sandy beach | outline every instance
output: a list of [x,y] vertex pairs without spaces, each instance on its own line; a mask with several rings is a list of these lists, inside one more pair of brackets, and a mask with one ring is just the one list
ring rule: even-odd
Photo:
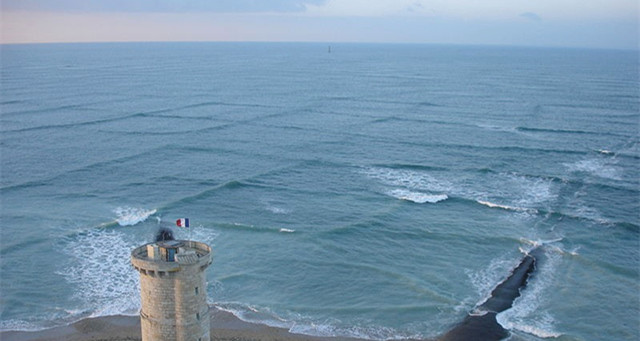
[[[68,326],[63,326],[45,330],[29,332],[25,331],[14,331],[0,332],[0,341],[44,341],[57,340],[80,341],[130,341],[141,340],[140,323],[138,316],[109,316],[105,317],[90,318],[79,321]],[[280,340],[287,341],[327,341],[348,340],[357,341],[357,339],[330,337],[317,337],[290,333],[286,329],[245,322],[239,319],[232,314],[212,307],[211,312],[211,341],[218,341],[253,341],[257,340],[270,341]]]

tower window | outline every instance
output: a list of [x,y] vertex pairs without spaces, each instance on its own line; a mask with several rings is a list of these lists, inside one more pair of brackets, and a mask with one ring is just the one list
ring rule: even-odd
[[200,314],[198,313],[196,313],[196,316],[197,320],[200,320]]
[[198,295],[199,293],[199,288],[197,287],[195,287],[195,295]]

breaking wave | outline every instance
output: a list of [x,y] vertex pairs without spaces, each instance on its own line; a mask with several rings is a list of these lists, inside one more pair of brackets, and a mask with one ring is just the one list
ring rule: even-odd
[[216,303],[215,307],[220,310],[231,314],[243,321],[247,322],[260,324],[278,328],[283,328],[294,334],[298,334],[319,337],[355,338],[369,340],[391,340],[422,339],[425,337],[418,332],[412,333],[408,331],[402,332],[392,328],[381,326],[363,326],[356,324],[345,325],[342,321],[334,318],[322,320],[317,320],[303,314],[297,313],[290,313],[283,315],[278,314],[267,307],[262,307],[234,302]]
[[[507,274],[519,264],[520,260],[508,254],[504,254],[492,260],[486,268],[475,271],[465,270],[466,274],[476,291],[477,297],[480,298],[475,305],[477,307],[481,305],[491,297],[491,293],[494,288],[505,279],[505,274]],[[483,312],[477,311],[475,313],[481,313]]]
[[[136,315],[140,308],[139,285],[139,274],[131,267],[130,258],[130,251],[136,247],[144,244],[149,241],[146,234],[131,234],[122,229],[92,229],[65,237],[62,242],[62,251],[70,258],[69,266],[58,272],[73,287],[74,297],[82,302],[83,312],[77,318],[119,315]],[[176,239],[187,239],[191,238],[212,245],[218,233],[202,226],[193,226],[189,229],[174,229]]]
[[521,212],[525,212],[535,214],[537,214],[539,210],[533,209],[504,205],[496,204],[491,202],[479,200],[475,201],[482,205],[492,208],[497,208],[512,211]]
[[408,190],[400,189],[396,189],[386,193],[389,195],[398,199],[403,200],[409,201],[420,204],[425,203],[436,203],[448,199],[448,196],[445,194],[430,194],[419,192],[413,192]]
[[31,332],[36,331],[47,329],[47,327],[36,323],[21,320],[13,319],[8,320],[2,319],[0,322],[0,331],[27,331]]
[[130,251],[135,247],[144,243],[144,241],[138,241],[118,230],[92,230],[78,235],[74,238],[68,238],[64,251],[72,260],[71,265],[58,274],[64,277],[74,288],[74,296],[82,301],[92,317],[122,314],[129,315],[136,315],[141,304],[138,292],[139,282],[138,273],[132,270],[130,263]]
[[146,209],[127,207],[117,207],[113,212],[117,215],[116,222],[121,226],[132,226],[144,221],[152,215],[154,215],[157,211],[156,209],[146,210]]
[[559,265],[562,255],[561,253],[553,252],[545,252],[544,262],[541,266],[539,259],[536,265],[536,274],[529,281],[526,289],[522,291],[520,296],[515,300],[512,308],[499,313],[496,317],[498,323],[506,329],[514,331],[519,331],[542,338],[556,338],[561,336],[562,334],[556,331],[554,326],[555,320],[551,314],[540,307],[545,305],[548,295],[547,291],[554,287],[555,275]]
[[[473,201],[492,208],[499,208],[512,211],[534,214],[538,213],[538,207],[546,207],[557,198],[557,182],[553,179],[530,177],[522,175],[488,172],[479,172],[474,179],[461,179],[453,177],[446,179],[439,172],[419,169],[369,168],[362,172],[368,177],[378,181],[384,186],[393,187],[385,189],[384,193],[396,198],[421,203],[433,203],[452,198],[456,198]],[[498,204],[499,200],[508,202]]]
[[405,188],[409,190],[416,190],[428,192],[443,193],[449,193],[454,189],[454,185],[446,180],[440,179],[432,175],[431,176],[427,170],[419,171],[412,169],[380,168],[368,168],[362,172],[368,177],[379,181],[383,184],[389,186]]

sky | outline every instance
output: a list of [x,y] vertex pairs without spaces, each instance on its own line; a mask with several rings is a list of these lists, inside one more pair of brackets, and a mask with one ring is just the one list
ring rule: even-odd
[[499,45],[639,49],[639,0],[0,0],[0,43],[13,43],[159,41],[257,41],[412,43]]

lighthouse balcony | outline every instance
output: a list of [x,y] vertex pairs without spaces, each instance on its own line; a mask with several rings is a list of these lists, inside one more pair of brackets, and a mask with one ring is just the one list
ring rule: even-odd
[[181,240],[172,240],[170,241],[163,241],[146,244],[137,248],[132,251],[131,258],[133,266],[139,271],[146,273],[150,272],[169,273],[179,271],[181,267],[185,267],[198,266],[205,269],[212,261],[211,247],[201,242]]

